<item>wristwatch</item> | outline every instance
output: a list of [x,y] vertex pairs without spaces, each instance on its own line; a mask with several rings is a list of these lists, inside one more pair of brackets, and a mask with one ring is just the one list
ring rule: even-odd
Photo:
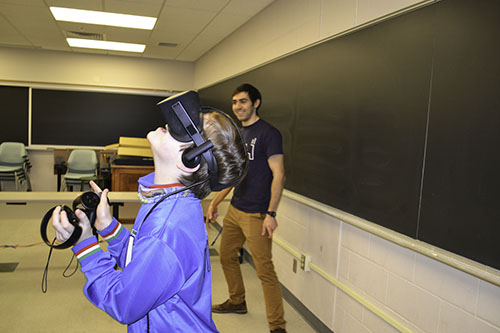
[[275,218],[277,214],[276,215],[276,211],[268,211],[265,213],[269,215],[274,218]]

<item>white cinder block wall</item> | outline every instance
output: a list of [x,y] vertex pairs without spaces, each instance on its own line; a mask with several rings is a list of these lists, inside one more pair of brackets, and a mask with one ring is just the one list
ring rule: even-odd
[[[282,284],[327,326],[336,333],[381,332],[395,332],[406,329],[416,332],[476,332],[487,333],[500,332],[500,287],[474,277],[468,274],[388,241],[296,201],[293,194],[285,192],[278,213],[279,227],[276,234],[273,250],[274,261]],[[195,69],[195,87],[200,88],[222,81],[331,36],[380,17],[420,3],[414,0],[277,0],[196,62]],[[367,303],[363,305],[317,272],[292,271],[294,256],[286,247],[290,247],[297,252],[310,254],[314,265],[361,297]],[[373,312],[383,312],[394,321],[392,325]]]
[[277,271],[283,285],[326,325],[336,333],[349,332],[397,332],[398,330],[372,312],[372,308],[385,312],[397,322],[414,332],[500,332],[500,288],[456,269],[388,241],[291,199],[287,191],[279,207],[279,226],[275,237],[301,253],[310,254],[314,264],[365,299],[371,306],[365,307],[316,272],[292,271],[294,256],[278,244],[274,244],[273,255]]

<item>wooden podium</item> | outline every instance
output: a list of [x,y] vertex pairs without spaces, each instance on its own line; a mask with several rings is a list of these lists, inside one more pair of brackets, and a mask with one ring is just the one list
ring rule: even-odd
[[127,192],[132,191],[136,192],[138,188],[138,179],[154,171],[154,167],[152,166],[123,165],[115,165],[111,164],[112,176],[112,191],[123,192]]
[[[137,182],[139,178],[148,174],[154,171],[154,166],[144,165],[125,165],[112,163],[111,166],[112,181],[111,188],[112,191],[123,192],[137,191],[138,186]],[[143,138],[120,137],[119,143],[108,146],[105,148],[112,149],[117,149],[117,153],[119,157],[131,157],[129,156],[150,158],[153,156],[147,139]]]

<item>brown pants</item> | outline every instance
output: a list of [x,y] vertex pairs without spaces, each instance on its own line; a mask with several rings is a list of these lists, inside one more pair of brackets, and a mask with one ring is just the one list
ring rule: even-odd
[[284,312],[280,285],[272,260],[272,240],[267,237],[269,235],[261,236],[263,223],[265,215],[260,213],[246,213],[237,209],[230,205],[223,222],[223,228],[220,249],[220,259],[228,286],[230,303],[237,304],[245,301],[245,289],[238,259],[238,253],[246,239],[255,266],[257,275],[261,281],[265,300],[267,317],[270,329],[285,328]]

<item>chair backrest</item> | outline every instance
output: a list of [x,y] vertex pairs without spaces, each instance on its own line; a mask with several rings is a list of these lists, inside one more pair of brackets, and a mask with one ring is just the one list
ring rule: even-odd
[[23,143],[15,142],[3,142],[0,146],[0,165],[9,166],[22,166],[24,162],[27,155],[25,147]]
[[79,149],[77,150],[73,150],[70,154],[68,161],[68,172],[77,173],[95,173],[97,169],[98,165],[97,155],[94,150]]

